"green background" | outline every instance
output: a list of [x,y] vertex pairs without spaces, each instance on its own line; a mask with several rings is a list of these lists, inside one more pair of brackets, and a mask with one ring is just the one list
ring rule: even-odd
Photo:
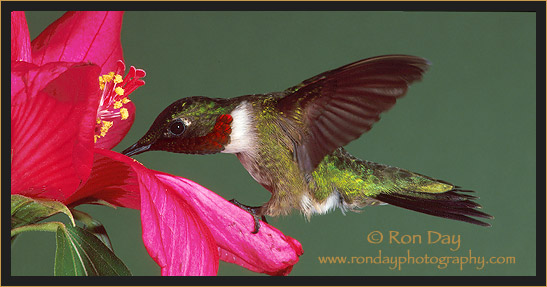
[[[302,243],[305,252],[290,275],[535,275],[536,114],[535,109],[535,15],[531,13],[378,12],[127,12],[124,18],[122,41],[126,64],[147,70],[146,85],[130,95],[137,107],[137,117],[131,131],[115,150],[120,152],[140,138],[163,108],[179,98],[191,96],[226,97],[280,91],[314,75],[363,58],[392,53],[417,55],[429,59],[433,64],[423,81],[412,86],[406,96],[376,124],[372,130],[347,146],[348,151],[361,158],[400,167],[452,182],[465,188],[476,190],[485,211],[495,216],[490,228],[437,218],[390,206],[365,208],[361,214],[351,213],[343,215],[339,209],[327,215],[313,217],[309,223],[297,211],[288,217],[268,218],[271,224]],[[229,199],[234,198],[249,205],[258,205],[268,200],[270,194],[253,180],[233,155],[221,154],[204,156],[149,152],[135,158],[150,168],[189,178]],[[122,208],[85,206],[80,208],[103,222],[113,242],[114,250],[135,275],[160,275],[159,270],[142,245],[139,212]],[[406,256],[408,249],[412,256],[467,256],[470,250],[474,256],[515,256],[516,264],[486,265],[479,271],[475,265],[449,265],[445,270],[426,264],[403,265],[401,270],[391,270],[389,265],[359,264],[320,264],[317,256],[377,256],[380,249],[383,256]],[[52,275],[55,244],[53,233],[24,233],[12,247],[12,275]],[[62,12],[28,12],[27,17],[32,39]],[[444,244],[427,245],[427,234],[429,230],[461,237],[460,250],[453,252]],[[422,236],[422,244],[400,245],[388,242],[389,231]],[[218,275],[255,275],[236,265],[221,263]],[[366,240],[372,230],[384,233],[384,243],[372,244]]]

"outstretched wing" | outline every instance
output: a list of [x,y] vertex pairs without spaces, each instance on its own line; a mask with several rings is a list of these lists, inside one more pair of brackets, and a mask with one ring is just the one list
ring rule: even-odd
[[345,145],[370,129],[375,122],[379,120],[379,115],[393,106],[398,98],[404,96],[410,84],[421,79],[429,64],[427,60],[415,56],[399,55],[387,55],[362,60],[347,65],[318,75],[299,84],[285,91],[286,96],[278,101],[278,109],[291,125],[293,129],[298,129],[299,138],[291,137],[295,143],[295,156],[304,172],[309,173],[319,164],[325,155],[329,154],[337,148]]

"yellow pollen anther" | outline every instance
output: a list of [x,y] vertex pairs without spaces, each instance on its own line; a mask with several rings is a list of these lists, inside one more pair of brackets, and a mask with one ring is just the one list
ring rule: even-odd
[[112,121],[102,121],[102,126],[100,130],[100,136],[103,137],[104,137],[110,128],[112,127],[113,123]]
[[97,124],[100,124],[101,122],[100,118],[97,118],[96,121]]
[[97,135],[95,135],[94,138],[94,143],[96,143],[99,136]]
[[121,118],[122,120],[126,120],[129,116],[128,111],[126,108],[121,108],[120,110]]
[[129,103],[130,102],[132,101],[128,98],[126,97],[122,99],[122,103],[125,104]]
[[116,87],[115,90],[116,94],[120,95],[120,96],[124,95],[124,89],[121,87]]
[[103,81],[106,83],[110,82],[113,78],[113,76],[109,74],[113,74],[113,72],[110,73],[102,76]]
[[114,109],[118,109],[122,107],[123,105],[123,104],[121,100],[116,102],[115,102],[113,106]]
[[117,84],[123,82],[123,79],[121,75],[117,74],[114,77],[114,83]]
[[104,90],[105,85],[105,81],[103,77],[104,76],[99,76],[99,81],[100,89],[103,90]]

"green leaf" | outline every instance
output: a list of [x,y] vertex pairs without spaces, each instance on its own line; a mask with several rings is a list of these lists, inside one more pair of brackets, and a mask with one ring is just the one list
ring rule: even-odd
[[75,219],[83,223],[84,225],[84,229],[94,235],[106,245],[109,249],[113,251],[112,245],[108,235],[105,228],[102,223],[97,220],[93,219],[90,215],[84,212],[75,209],[71,209]]
[[118,257],[94,235],[79,227],[65,226],[57,229],[57,246],[55,260],[55,268],[54,275],[59,276],[131,276],[130,271]]
[[68,207],[60,202],[46,199],[35,199],[19,195],[11,195],[11,223],[13,228],[34,223],[59,213],[64,213],[69,217],[73,225],[75,225],[73,216]]

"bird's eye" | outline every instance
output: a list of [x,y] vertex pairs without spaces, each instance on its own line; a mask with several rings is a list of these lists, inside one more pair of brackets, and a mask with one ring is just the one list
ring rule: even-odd
[[169,132],[176,136],[178,136],[182,134],[185,131],[186,127],[185,123],[180,119],[177,119],[173,122],[172,122],[169,128]]

